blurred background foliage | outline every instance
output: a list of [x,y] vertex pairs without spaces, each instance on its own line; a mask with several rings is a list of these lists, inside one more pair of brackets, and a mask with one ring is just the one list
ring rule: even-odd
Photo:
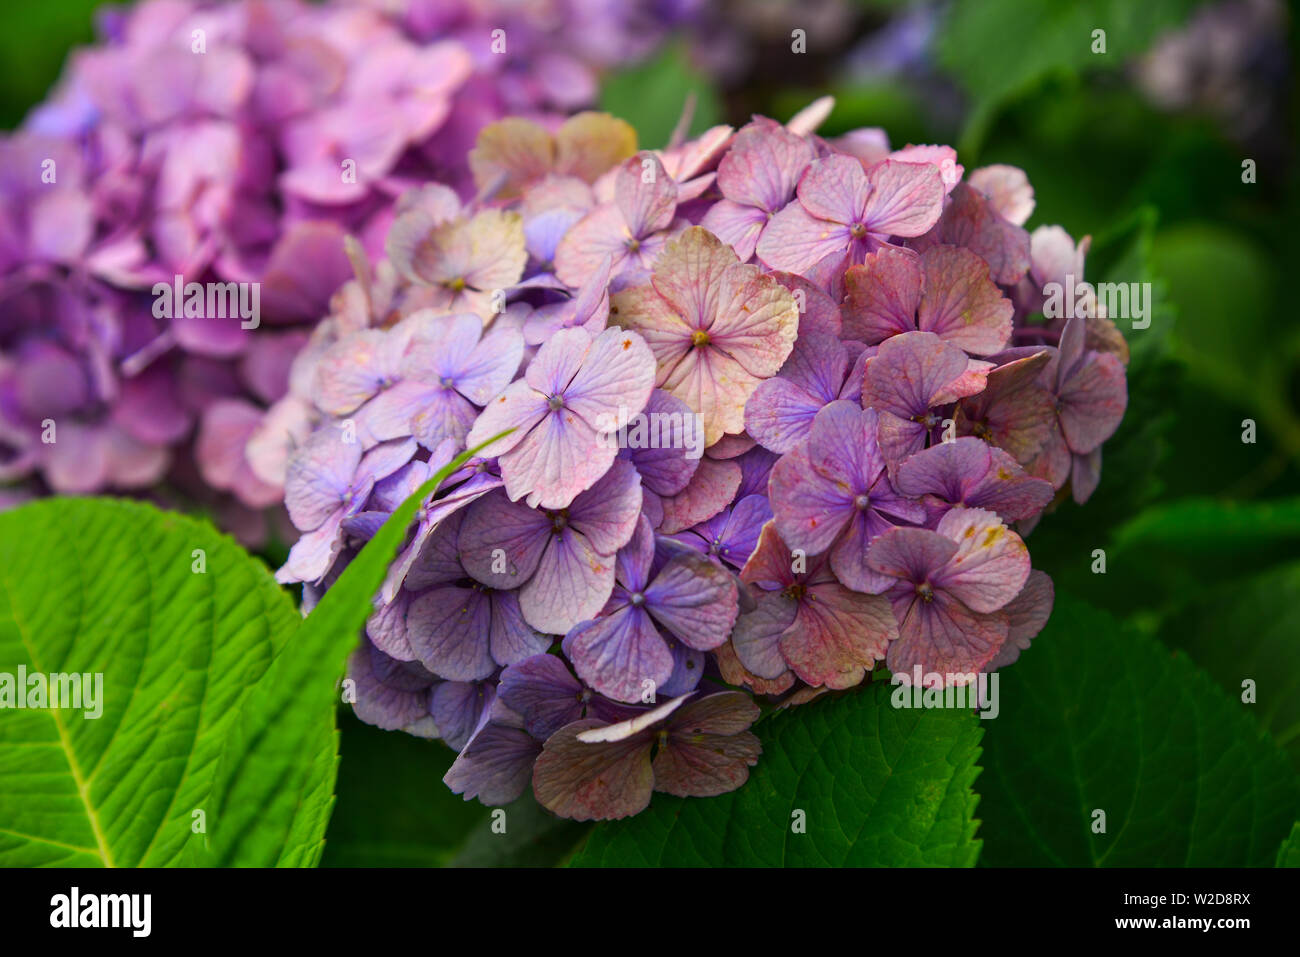
[[[895,144],[953,142],[966,169],[1006,162],[1028,171],[1038,204],[1028,227],[1058,222],[1074,235],[1094,237],[1087,278],[1154,283],[1156,308],[1150,329],[1126,330],[1132,351],[1129,410],[1119,433],[1106,445],[1102,484],[1086,508],[1064,503],[1029,538],[1035,564],[1051,573],[1059,589],[1103,609],[1190,657],[1237,701],[1245,677],[1259,684],[1253,714],[1300,767],[1300,328],[1288,291],[1300,261],[1300,168],[1295,161],[1295,19],[1281,0],[1142,0],[951,0],[945,3],[752,1],[715,3],[710,28],[684,33],[652,59],[605,78],[599,106],[634,122],[646,147],[666,143],[689,95],[695,100],[694,133],[718,121],[741,125],[757,111],[783,120],[817,96],[833,92],[838,103],[822,133],[881,125]],[[435,865],[502,863],[544,864],[567,858],[585,831],[524,806],[512,810],[509,841],[487,840],[489,811],[449,794],[439,781],[452,755],[441,745],[377,731],[345,715],[339,799],[324,863]],[[0,121],[12,128],[52,84],[68,50],[93,38],[93,0],[63,0],[46,4],[5,4],[0,15],[0,56],[9,67],[0,98]],[[807,53],[791,53],[792,30],[806,30]],[[721,66],[717,28],[734,30]],[[1097,548],[1106,550],[1106,574],[1093,573]],[[1254,161],[1255,182],[1242,181],[1246,160]],[[1254,443],[1242,441],[1248,419],[1255,423]],[[1098,29],[1105,31],[1105,52],[1096,51]]]

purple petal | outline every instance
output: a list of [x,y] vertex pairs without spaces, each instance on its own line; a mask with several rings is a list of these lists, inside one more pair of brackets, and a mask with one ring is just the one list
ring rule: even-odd
[[647,689],[654,690],[667,683],[673,672],[674,660],[665,641],[643,608],[627,605],[607,615],[579,625],[568,636],[567,652],[580,678],[600,693],[617,701],[638,702]]

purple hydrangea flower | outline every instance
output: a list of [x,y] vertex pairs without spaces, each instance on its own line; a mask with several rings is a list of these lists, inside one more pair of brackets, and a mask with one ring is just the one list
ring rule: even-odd
[[515,431],[492,443],[487,452],[498,457],[507,493],[512,501],[526,497],[528,505],[562,510],[609,469],[618,449],[607,437],[625,423],[629,413],[645,406],[654,384],[654,359],[642,338],[633,332],[611,329],[593,337],[580,328],[556,332],[531,361],[523,379],[515,382],[488,403],[465,438],[469,446],[475,447],[508,430]]
[[756,250],[760,259],[772,268],[821,276],[839,274],[888,242],[891,237],[915,237],[926,233],[938,220],[943,208],[944,186],[938,170],[929,165],[886,160],[866,170],[852,157],[834,155],[815,161],[800,177],[796,199],[774,216],[760,238]]
[[777,679],[790,670],[809,686],[852,687],[885,655],[889,645],[898,635],[898,624],[887,603],[878,596],[851,591],[837,580],[825,557],[796,557],[780,537],[774,523],[764,525],[758,546],[742,571],[742,580],[755,589],[756,609],[739,618],[731,640],[737,657],[746,669],[761,678]]
[[987,263],[971,251],[955,246],[933,246],[919,257],[909,250],[885,248],[867,257],[865,265],[851,267],[846,273],[845,334],[874,345],[892,336],[915,329],[932,333],[972,355],[988,355],[1001,351],[1011,338],[1013,306],[989,277]]
[[800,335],[789,357],[776,376],[759,384],[747,402],[745,410],[745,430],[760,444],[771,451],[783,454],[792,450],[807,434],[818,411],[836,399],[860,400],[865,363],[870,355],[859,346],[856,360],[852,358],[853,343],[843,343],[833,336],[821,333],[805,333]]
[[[291,391],[248,443],[259,477],[287,461],[291,513],[303,533],[281,577],[307,580],[308,608],[400,502],[461,449],[490,443],[421,505],[367,621],[357,713],[378,724],[438,736],[460,752],[444,780],[455,792],[490,803],[510,802],[529,789],[552,812],[580,819],[620,818],[645,808],[653,791],[708,796],[740,786],[758,755],[753,695],[790,707],[862,682],[881,661],[910,681],[951,684],[1012,664],[1046,623],[1054,595],[1007,521],[1028,529],[1060,501],[1064,481],[1086,498],[1125,399],[1122,353],[1107,340],[1114,324],[1031,322],[1029,287],[1087,246],[1045,232],[1027,279],[1032,192],[1020,171],[996,167],[965,174],[951,148],[927,144],[894,151],[872,130],[827,142],[812,134],[830,106],[819,102],[783,126],[760,118],[734,137],[726,126],[637,155],[618,122],[588,114],[560,126],[508,120],[485,131],[471,159],[479,192],[470,203],[437,184],[423,184],[396,202],[388,262],[346,245],[354,273],[287,373]],[[230,406],[222,423],[233,433],[248,430],[250,410]],[[715,692],[718,679],[749,692]],[[493,282],[470,280],[481,264]]]
[[760,740],[746,729],[758,718],[758,709],[743,693],[721,692],[690,701],[680,696],[643,715],[612,726],[592,717],[567,724],[548,739],[533,771],[534,790],[540,803],[558,815],[578,820],[609,820],[635,815],[648,805],[654,789],[679,796],[708,797],[741,787],[761,752]]
[[[866,560],[869,568],[890,583],[882,590],[891,602],[900,627],[897,642],[890,646],[887,663],[892,672],[910,674],[918,664],[926,674],[965,676],[979,672],[995,656],[1007,639],[1010,625],[1005,615],[996,614],[1019,595],[1029,576],[1029,553],[1020,537],[1006,528],[995,514],[981,509],[955,508],[943,516],[935,530],[896,527],[882,534],[872,545]],[[967,683],[961,678],[949,683]]]
[[653,566],[655,555],[654,535],[644,516],[631,540],[619,552],[616,565],[616,583],[609,601],[599,616],[568,631],[563,646],[580,677],[595,690],[617,701],[637,702],[648,688],[653,691],[667,684],[672,677],[675,662],[661,629],[693,649],[705,652],[725,642],[735,622],[738,607],[736,581],[725,571],[693,553],[678,554],[656,570]]
[[808,436],[774,466],[769,486],[776,528],[785,543],[812,556],[828,552],[830,565],[840,583],[857,591],[879,591],[879,581],[866,565],[867,548],[874,538],[897,523],[919,523],[925,519],[925,506],[896,492],[886,472],[885,461],[877,443],[878,413],[847,400],[835,400],[816,414]]
[[618,459],[598,482],[558,510],[532,508],[521,502],[511,502],[503,491],[492,492],[471,506],[461,526],[459,544],[463,565],[475,580],[490,587],[519,588],[520,607],[525,621],[542,633],[561,634],[600,611],[614,590],[616,552],[629,541],[635,530],[641,502],[641,480],[630,463]]

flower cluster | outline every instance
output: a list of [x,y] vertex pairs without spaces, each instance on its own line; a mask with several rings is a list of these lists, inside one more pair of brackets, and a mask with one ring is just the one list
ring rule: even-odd
[[1056,226],[1025,232],[1034,197],[1023,172],[1004,166],[965,172],[947,146],[891,148],[879,129],[828,140],[814,134],[831,105],[821,100],[784,125],[764,119],[634,154],[618,119],[582,114],[556,132],[513,118],[485,128],[468,160],[480,188],[470,204],[434,184],[405,195],[376,266],[354,249],[356,271],[295,367],[296,390],[280,406],[298,424],[251,453],[287,461],[286,503],[301,534],[279,578],[304,582],[308,607],[402,500],[463,449],[478,451],[425,503],[385,581],[347,675],[357,714],[375,725],[443,739],[460,753],[445,780],[458,794],[508,803],[528,789],[551,811],[578,819],[630,816],[646,806],[653,791],[706,796],[739,787],[758,757],[757,700],[784,706],[861,683],[881,663],[906,680],[953,686],[1013,662],[1045,623],[1053,601],[1050,579],[1032,568],[1022,533],[1069,490],[1082,502],[1097,484],[1101,444],[1116,428],[1126,405],[1123,337],[1097,310],[1064,321],[1042,317],[1045,284],[1082,273],[1085,250]]
[[[461,0],[214,2],[203,0],[147,0],[128,9],[106,8],[99,18],[102,43],[74,53],[56,90],[0,148],[0,477],[7,501],[30,493],[147,489],[164,479],[191,498],[220,489],[224,524],[255,540],[263,508],[283,498],[282,474],[247,461],[242,452],[267,406],[289,390],[290,367],[336,288],[352,274],[342,239],[351,234],[371,255],[381,253],[399,195],[415,184],[436,180],[468,199],[476,188],[466,157],[481,127],[506,115],[527,115],[555,127],[563,116],[594,99],[599,62],[566,40],[594,28],[621,50],[647,52],[654,35],[644,24],[594,16],[592,5],[562,0],[524,4]],[[239,285],[256,286],[253,313],[211,308],[213,286],[222,295]],[[193,285],[208,291],[208,298],[170,297]]]

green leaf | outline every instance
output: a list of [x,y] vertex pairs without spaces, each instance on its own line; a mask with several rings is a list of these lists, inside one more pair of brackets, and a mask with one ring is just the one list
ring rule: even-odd
[[[971,711],[895,709],[890,702],[891,688],[879,682],[846,695],[825,697],[766,719],[757,726],[765,750],[747,783],[736,792],[713,798],[682,799],[656,793],[649,809],[632,819],[598,825],[573,863],[584,866],[971,866],[979,853],[974,812],[978,799],[971,786],[978,773],[980,722]],[[793,826],[801,817],[807,832],[796,833]]]
[[[211,837],[212,863],[221,866],[314,866],[319,862],[333,797],[337,760],[337,734],[333,723],[338,681],[372,607],[373,599],[419,507],[445,479],[484,446],[460,454],[429,479],[395,511],[328,590],[246,701],[227,741],[214,788],[217,825]],[[298,756],[313,756],[308,763]]]
[[[1108,615],[1058,593],[1052,620],[1019,661],[1001,674],[1000,713],[986,732],[981,810],[987,839],[982,862],[992,866],[1268,866],[1293,821],[1300,788],[1284,755],[1253,720],[1249,707],[1225,696],[1200,668]],[[1093,832],[1096,810],[1105,813],[1105,833]]]
[[665,146],[681,116],[684,105],[693,93],[695,100],[694,114],[689,133],[695,135],[720,122],[722,112],[718,95],[708,79],[691,65],[685,50],[679,42],[667,46],[655,59],[609,76],[604,81],[600,95],[600,108],[635,125],[642,149],[653,149]]
[[[1192,222],[1160,233],[1155,251],[1158,268],[1178,290],[1181,308],[1175,336],[1175,354],[1184,361],[1196,381],[1248,406],[1260,420],[1258,429],[1274,438],[1295,461],[1300,461],[1300,424],[1288,399],[1288,379],[1293,363],[1300,354],[1300,335],[1271,319],[1287,306],[1280,299],[1268,250],[1243,233],[1217,225]],[[1241,442],[1241,428],[1215,439],[1227,455],[1243,458],[1252,450]]]
[[1275,867],[1300,868],[1300,822],[1296,822],[1293,826],[1289,836],[1283,842],[1278,851]]
[[[1086,69],[1118,69],[1133,55],[1145,50],[1161,31],[1181,25],[1198,0],[1145,0],[1140,4],[1125,0],[954,0],[941,24],[934,51],[940,65],[951,71],[974,101],[962,147],[963,155],[975,152],[999,107],[1008,99],[1023,94],[1048,77],[1072,77]],[[1105,53],[1094,53],[1094,30],[1105,30]]]
[[[211,526],[140,503],[115,500],[45,500],[0,515],[0,672],[102,674],[102,715],[94,720],[75,710],[0,710],[0,866],[165,866],[181,862],[192,835],[193,811],[202,810],[212,826],[211,786],[224,737],[249,689],[260,677],[299,619],[291,603],[264,568]],[[193,571],[201,549],[205,572]]]
[[1252,680],[1255,700],[1251,708],[1261,726],[1270,732],[1277,743],[1288,751],[1295,766],[1300,767],[1300,646],[1296,639],[1300,632],[1300,563],[1291,563],[1242,581],[1212,586],[1201,585],[1191,603],[1161,624],[1160,637],[1169,646],[1185,650],[1198,665],[1203,666],[1231,698],[1238,699],[1244,694],[1243,681]]

